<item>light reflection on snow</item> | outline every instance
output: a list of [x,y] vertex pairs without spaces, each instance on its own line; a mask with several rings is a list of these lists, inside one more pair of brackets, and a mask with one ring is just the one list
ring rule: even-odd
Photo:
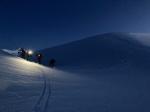
[[150,34],[148,33],[130,33],[131,37],[135,38],[137,40],[144,45],[149,46],[150,46]]

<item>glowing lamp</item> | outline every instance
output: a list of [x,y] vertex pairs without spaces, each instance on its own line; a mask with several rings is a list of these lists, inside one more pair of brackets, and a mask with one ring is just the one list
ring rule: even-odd
[[28,52],[29,55],[32,55],[33,53],[32,49],[31,51],[30,49]]

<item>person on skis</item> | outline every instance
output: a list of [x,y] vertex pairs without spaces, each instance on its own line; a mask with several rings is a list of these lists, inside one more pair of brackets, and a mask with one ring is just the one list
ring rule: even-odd
[[55,59],[51,59],[49,62],[49,66],[52,68],[54,68],[56,61]]
[[21,58],[25,59],[26,55],[26,51],[22,48],[20,48],[18,52],[18,54]]
[[29,60],[30,58],[31,56],[32,58],[33,52],[32,50],[27,50],[26,53],[26,59]]
[[36,55],[38,63],[41,64],[42,59],[42,55],[43,54],[39,53]]

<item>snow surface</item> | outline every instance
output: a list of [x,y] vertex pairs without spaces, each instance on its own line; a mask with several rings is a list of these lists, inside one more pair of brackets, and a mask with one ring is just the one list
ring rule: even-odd
[[18,55],[18,50],[13,50],[3,49],[1,50],[9,54],[16,56]]
[[[109,43],[110,47],[103,47],[108,44],[108,40],[103,39],[100,41],[107,42],[102,44],[102,47],[106,48],[111,51],[112,49],[117,51],[119,56],[128,56],[124,58],[126,61],[122,61],[122,58],[117,59],[115,54],[112,62],[107,61],[108,57],[105,58],[101,57],[95,59],[92,61],[96,62],[96,59],[103,58],[103,64],[106,60],[106,65],[97,67],[97,63],[92,63],[93,67],[87,69],[86,67],[82,67],[82,62],[80,66],[75,66],[72,64],[68,64],[68,66],[60,66],[61,70],[57,68],[51,69],[32,62],[27,61],[7,54],[7,53],[0,51],[0,112],[150,112],[150,107],[149,109],[150,101],[150,85],[149,54],[149,48],[145,47],[139,43],[135,40],[126,40],[122,39],[113,40],[114,44],[110,38]],[[61,49],[68,49],[68,45],[66,47]],[[84,42],[89,44],[89,40]],[[80,43],[82,49],[84,45]],[[132,53],[128,52],[128,50],[134,52]],[[113,52],[109,52],[105,54],[108,54]],[[123,55],[119,54],[123,52]],[[76,48],[71,48],[74,50]],[[100,60],[97,61],[100,62]]]
[[129,33],[129,35],[136,39],[144,45],[149,46],[150,46],[150,34],[148,33]]

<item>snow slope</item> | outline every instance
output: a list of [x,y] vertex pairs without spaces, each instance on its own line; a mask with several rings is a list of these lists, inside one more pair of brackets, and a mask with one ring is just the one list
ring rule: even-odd
[[[80,103],[84,103],[80,100],[85,91],[81,92],[81,95],[79,89],[84,85],[86,78],[83,78],[80,76],[75,75],[71,73],[68,73],[53,69],[50,69],[35,63],[29,62],[25,60],[9,55],[6,53],[2,51],[0,51],[0,103],[0,112],[48,112],[50,111],[55,112],[78,111],[78,106],[85,109],[85,111],[88,109],[83,106],[77,104]],[[78,96],[74,94],[79,93]]]
[[119,66],[115,66],[111,68],[107,68],[91,70],[90,69],[86,70],[83,69],[75,71],[68,72],[60,71],[56,69],[50,69],[39,65],[34,63],[28,62],[19,58],[14,57],[6,54],[0,51],[0,112],[111,112],[150,112],[149,104],[150,106],[150,92],[149,88],[150,84],[150,79],[149,72],[142,71],[138,69],[133,69],[131,65],[125,66],[126,65]]
[[55,47],[42,50],[41,51],[43,54],[45,59],[44,60],[45,64],[47,64],[49,59],[54,58],[58,61],[57,62],[58,66],[67,66],[67,67],[71,66],[89,68],[93,67],[94,68],[106,68],[126,63],[134,64],[136,66],[148,66],[149,68],[150,58],[150,53],[149,46],[144,45],[142,39],[139,38],[140,37],[142,38],[142,35],[137,34],[115,33],[107,33],[105,34],[99,35],[72,42],[70,43]]
[[[35,63],[29,62],[10,55],[0,50],[0,112],[150,112],[149,104],[150,106],[150,86],[149,53],[149,48],[135,39],[130,37],[126,39],[127,35],[122,36],[115,37],[109,34],[105,34],[105,37],[108,36],[108,39],[102,38],[98,41],[99,37],[95,38],[89,38],[85,41],[81,42],[85,44],[82,44],[77,42],[59,47],[53,48],[51,51],[55,53],[60,53],[62,49],[62,55],[59,54],[60,64],[62,68],[65,64],[69,67],[65,67],[61,70],[48,68]],[[74,66],[75,60],[68,59],[66,53],[70,56],[75,52],[77,53],[81,50],[79,55],[83,58],[90,50],[94,54],[86,57],[93,60],[86,63],[91,67],[87,69],[84,64],[87,60],[81,60],[80,66]],[[92,55],[94,55],[98,53],[99,50],[105,54],[99,55],[95,57]],[[85,48],[89,48],[85,52],[81,53]],[[76,59],[75,53],[72,59]],[[67,63],[66,59],[71,61]],[[53,49],[57,50],[54,52]],[[86,47],[83,45],[88,45]],[[72,50],[69,48],[72,47]],[[97,44],[95,42],[99,42]],[[90,58],[93,56],[94,58]],[[110,59],[108,58],[113,57]]]
[[39,96],[40,92],[40,91],[43,87],[42,86],[43,81],[41,79],[41,74],[42,74],[39,68],[41,67],[37,65],[23,60],[12,56],[5,53],[1,51],[0,54],[0,95],[0,112],[30,112],[32,109],[34,105],[34,102],[36,102],[36,96]]

